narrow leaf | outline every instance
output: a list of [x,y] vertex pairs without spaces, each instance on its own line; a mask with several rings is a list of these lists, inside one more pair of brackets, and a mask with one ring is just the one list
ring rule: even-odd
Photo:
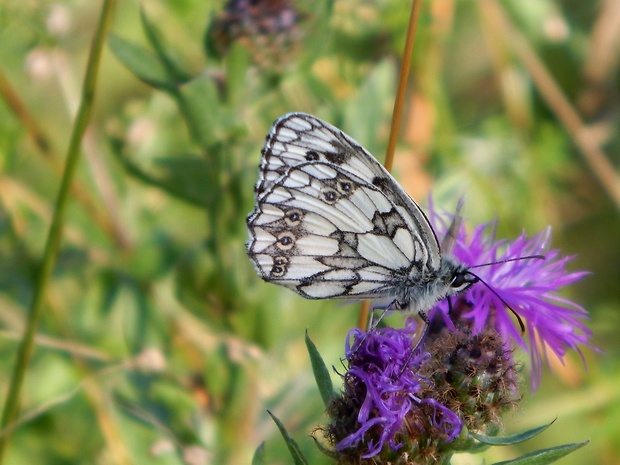
[[[220,103],[216,83],[208,76],[198,76],[179,88],[178,103],[189,130],[195,142],[205,149],[212,148],[213,144],[224,141],[227,134],[224,128],[227,119],[226,111]],[[235,113],[236,118],[240,117]]]
[[586,445],[590,441],[586,441],[581,443],[568,444],[540,450],[529,453],[515,459],[508,461],[497,462],[493,465],[544,465],[552,463],[569,454]]
[[226,91],[228,103],[233,106],[243,102],[244,96],[247,95],[248,86],[246,85],[246,81],[248,74],[248,69],[251,63],[251,58],[247,48],[238,44],[233,44],[226,58]]
[[277,417],[275,417],[269,410],[268,413],[276,424],[281,434],[285,441],[291,455],[294,461],[295,465],[308,465],[308,463],[297,444],[288,434],[284,426]]
[[[110,143],[113,154],[130,175],[149,185],[157,187],[178,198],[198,207],[202,208],[210,202],[215,192],[211,190],[198,190],[194,181],[201,175],[203,179],[209,179],[208,168],[204,159],[197,157],[180,155],[166,159],[159,159],[159,171],[152,167],[148,169],[137,164],[123,153],[123,142],[118,139],[111,139]],[[191,167],[194,171],[195,179],[188,178],[188,171]]]
[[333,386],[329,372],[315,345],[309,337],[307,330],[306,332],[305,339],[316,383],[326,408],[328,406],[334,394]]
[[140,9],[140,17],[144,32],[150,44],[155,51],[159,60],[165,69],[167,74],[174,82],[179,83],[187,81],[190,77],[188,73],[173,59],[172,55],[166,46],[166,41],[162,39],[161,35],[148,18],[142,6]]
[[171,86],[164,68],[158,61],[154,55],[145,49],[133,43],[114,35],[110,35],[108,42],[108,46],[117,59],[139,79],[147,84],[160,89],[165,89]]
[[265,446],[264,442],[260,444],[260,445],[256,450],[252,459],[251,465],[265,465]]
[[555,422],[554,420],[546,425],[523,432],[507,436],[487,436],[480,434],[469,432],[469,436],[485,444],[503,446],[521,443],[539,434],[545,430]]

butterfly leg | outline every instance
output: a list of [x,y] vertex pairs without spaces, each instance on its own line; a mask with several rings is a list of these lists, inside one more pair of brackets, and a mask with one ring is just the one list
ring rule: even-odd
[[368,326],[368,331],[375,331],[381,321],[382,320],[389,310],[389,306],[385,308],[384,307],[375,322],[374,313],[374,309],[370,312],[370,316]]
[[421,319],[423,323],[423,329],[415,345],[412,350],[412,353],[416,351],[422,344],[429,330],[430,322],[429,318],[428,317],[424,311],[419,311],[418,314]]
[[[369,331],[376,330],[379,324],[388,312],[395,310],[401,310],[405,307],[397,300],[395,300],[384,306],[378,306],[373,308],[370,315],[369,326],[368,325]],[[381,310],[381,312],[375,322],[373,317],[375,310]]]
[[423,321],[426,325],[429,325],[430,321],[428,317],[424,311],[419,311],[418,314],[419,316]]
[[448,316],[454,328],[455,326],[456,328],[455,316],[453,310],[453,304],[451,296],[449,296],[447,297],[448,307]]
[[404,373],[408,366],[411,360],[418,350],[422,345],[427,335],[429,330],[429,326],[428,319],[424,312],[418,312],[424,321],[424,326],[419,338],[413,346],[408,355],[407,359],[397,377],[399,377]]
[[411,351],[412,354],[416,352],[423,344],[429,331],[430,326],[428,322],[428,319],[426,319],[421,333]]
[[[372,308],[370,315],[368,325],[368,329],[364,332],[366,333],[359,344],[358,347],[362,345],[365,340],[367,333],[371,331],[375,331],[382,320],[389,311],[393,310],[397,310],[401,309],[401,305],[396,299],[385,306],[380,306]],[[374,310],[381,310],[381,312],[375,322],[374,317]]]

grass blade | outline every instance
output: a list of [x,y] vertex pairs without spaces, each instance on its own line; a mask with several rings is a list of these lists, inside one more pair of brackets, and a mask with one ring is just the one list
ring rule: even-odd
[[306,332],[305,339],[315,379],[325,407],[328,406],[334,394],[333,384],[332,383],[329,372],[315,345],[309,337],[307,331]]
[[268,413],[276,424],[281,434],[285,441],[291,455],[294,461],[295,465],[308,465],[307,461],[303,455],[296,442],[289,435],[284,426],[278,418],[273,415],[269,410]]

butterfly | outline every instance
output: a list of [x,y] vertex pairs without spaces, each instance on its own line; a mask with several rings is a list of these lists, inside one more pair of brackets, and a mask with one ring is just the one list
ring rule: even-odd
[[374,157],[344,132],[314,116],[302,113],[289,113],[276,120],[266,138],[259,169],[259,178],[255,188],[256,206],[247,218],[248,233],[247,252],[261,278],[266,281],[286,287],[309,299],[372,299],[385,309],[423,313],[441,299],[462,292],[478,281],[477,277],[453,256],[442,251],[436,235],[423,211]]

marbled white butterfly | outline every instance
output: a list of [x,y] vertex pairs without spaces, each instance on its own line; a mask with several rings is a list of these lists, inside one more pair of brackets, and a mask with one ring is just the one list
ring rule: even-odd
[[442,254],[437,237],[422,210],[373,156],[351,138],[335,127],[311,115],[291,112],[275,121],[268,135],[263,149],[258,182],[255,188],[256,206],[247,219],[249,238],[247,252],[262,279],[284,286],[309,299],[343,298],[352,299],[373,299],[387,309],[423,313],[442,298],[462,292],[479,279],[450,254]]

